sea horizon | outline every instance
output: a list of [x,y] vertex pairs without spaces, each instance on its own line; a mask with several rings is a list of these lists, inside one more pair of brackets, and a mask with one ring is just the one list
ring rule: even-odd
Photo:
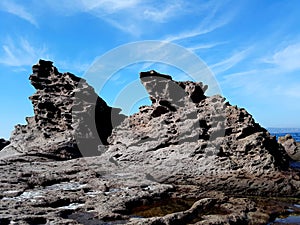
[[289,134],[294,138],[296,142],[300,142],[300,128],[267,128],[267,129],[270,133],[272,135],[276,136],[277,140],[280,137],[284,136],[288,134]]

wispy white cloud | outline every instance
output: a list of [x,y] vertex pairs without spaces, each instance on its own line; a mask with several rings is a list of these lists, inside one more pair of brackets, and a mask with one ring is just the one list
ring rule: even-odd
[[44,3],[49,7],[51,7],[51,9],[64,14],[64,15],[68,15],[78,13],[84,12],[89,13],[93,13],[91,14],[97,13],[98,16],[100,16],[99,12],[103,15],[102,16],[111,14],[124,10],[136,7],[141,1],[139,0],[129,0],[125,1],[111,0],[99,0],[95,1],[75,0],[66,0],[59,2],[51,0],[44,0]]
[[207,4],[202,4],[202,9],[199,11],[204,11],[205,15],[201,21],[198,26],[197,26],[193,29],[188,30],[175,35],[170,36],[164,39],[167,41],[180,41],[186,39],[192,38],[212,32],[217,29],[222,27],[229,23],[233,18],[235,14],[235,10],[233,10],[229,12],[224,13],[223,10],[224,4],[222,2],[218,1],[212,1]]
[[2,50],[0,50],[0,64],[8,66],[13,67],[13,71],[26,71],[25,67],[30,66],[38,62],[39,59],[49,60],[55,62],[55,66],[60,69],[61,72],[68,71],[76,74],[77,75],[83,75],[87,70],[91,63],[85,60],[71,59],[73,60],[67,59],[61,59],[58,55],[50,53],[49,52],[45,45],[40,46],[36,46],[31,43],[25,38],[20,38],[13,40],[10,36],[2,46]]
[[60,72],[64,72],[67,71],[75,74],[78,76],[80,76],[84,74],[84,72],[86,72],[89,67],[91,63],[90,63],[86,61],[74,60],[70,60],[66,59],[62,60],[56,57],[51,57],[51,61],[55,62],[55,65],[58,69],[59,67]]
[[166,22],[175,17],[182,15],[184,6],[184,2],[182,0],[166,1],[159,2],[155,1],[129,0],[125,1],[115,0],[102,0],[96,1],[74,0],[66,0],[62,2],[52,1],[48,0],[47,3],[52,9],[64,13],[72,14],[77,13],[88,13],[110,24],[114,27],[124,32],[129,33],[135,36],[139,36],[143,30],[147,27],[148,22],[161,23]]
[[124,1],[114,0],[108,0],[88,1],[82,0],[76,1],[76,0],[74,1],[77,2],[78,6],[85,10],[86,11],[99,10],[103,10],[103,12],[111,13],[122,10],[134,7],[138,5],[141,1],[139,0],[128,0]]
[[291,71],[298,70],[300,69],[300,65],[299,61],[300,57],[300,43],[295,43],[297,44],[291,44],[273,54],[271,57],[268,57],[263,60],[264,62],[269,63],[274,65],[280,69],[286,71]]
[[227,42],[218,42],[214,43],[210,43],[195,45],[191,47],[186,48],[189,49],[191,51],[195,51],[205,49],[209,49],[215,47],[219,45],[225,44]]
[[[104,20],[111,25],[116,28],[125,33],[128,33],[135,36],[139,36],[141,34],[141,30],[140,29],[136,24],[128,22],[122,22],[112,18],[107,17],[102,19]],[[125,23],[126,25],[123,24]]]
[[246,58],[250,52],[250,50],[253,48],[251,47],[250,47],[246,49],[238,52],[234,54],[228,58],[223,60],[223,61],[217,63],[210,66],[211,69],[217,74],[221,73],[228,70],[233,67],[240,62]]
[[195,37],[209,33],[221,27],[226,24],[227,24],[228,21],[225,20],[221,21],[223,20],[219,21],[212,22],[212,24],[206,24],[202,23],[192,30],[187,31],[180,33],[176,35],[170,36],[165,39],[165,41],[173,42],[174,41],[179,41],[181,40]]
[[[107,0],[91,1],[77,0],[78,10],[83,10],[99,17],[106,19],[105,17],[109,16],[116,13],[128,12],[127,17],[136,20],[131,22],[146,20],[157,22],[164,22],[176,15],[180,15],[183,10],[183,1],[175,0],[171,2],[161,2],[158,6],[158,2],[151,1],[133,0],[122,1],[116,0]],[[123,20],[117,20],[114,22],[120,22],[124,21],[124,17]]]
[[[47,3],[52,9],[65,14],[84,13],[88,13],[105,21],[121,31],[129,33],[133,35],[138,36],[149,27],[150,23],[160,24],[168,22],[175,18],[179,18],[184,15],[193,16],[201,21],[197,27],[175,35],[164,38],[167,41],[176,41],[197,36],[211,32],[225,25],[231,21],[235,13],[235,10],[223,10],[226,4],[224,2],[216,1],[207,2],[203,1],[191,3],[182,0],[162,1],[148,0],[150,1],[134,0],[123,1],[115,0],[101,0],[95,1],[73,0],[67,0],[60,2],[52,1],[48,0]],[[198,7],[194,7],[196,3]]]
[[23,6],[18,4],[13,1],[6,0],[2,0],[1,2],[0,0],[0,10],[5,11],[21,18],[27,21],[37,27],[38,27],[38,24],[36,20],[33,15],[28,12]]
[[[263,86],[262,77],[258,79],[253,79],[254,76],[262,72],[261,70],[253,69],[254,70],[243,71],[235,73],[227,74],[223,76],[223,80],[220,82],[221,86],[225,88],[230,87],[231,91],[233,89],[238,89],[243,88],[244,92],[246,91],[250,93],[254,92],[262,86]],[[266,72],[262,74],[268,74],[265,70],[264,72]],[[255,89],[252,87],[256,87]]]
[[31,65],[36,62],[40,58],[46,58],[48,57],[46,53],[47,50],[45,46],[36,47],[32,45],[29,41],[24,38],[20,38],[16,40],[14,40],[11,38],[7,38],[6,42],[2,45],[2,49],[0,57],[0,64],[3,64],[8,66],[19,67],[24,66]]
[[294,71],[281,67],[277,64],[273,64],[278,67],[274,67],[268,68],[263,66],[259,63],[255,62],[257,64],[253,65],[255,69],[233,73],[228,73],[222,76],[221,86],[226,89],[230,88],[230,92],[240,95],[241,93],[246,96],[256,96],[262,98],[274,98],[278,103],[282,99],[281,101],[292,101],[300,98],[300,81]]
[[174,1],[173,1],[169,3],[171,4],[166,5],[165,8],[146,8],[143,13],[144,17],[149,20],[157,22],[166,22],[168,19],[173,17],[177,15],[175,14],[180,14],[179,12],[181,11],[183,6],[182,3]]

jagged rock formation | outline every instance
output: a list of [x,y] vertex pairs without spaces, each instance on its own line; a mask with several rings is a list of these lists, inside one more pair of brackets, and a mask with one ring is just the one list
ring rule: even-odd
[[284,148],[288,154],[292,159],[296,161],[300,161],[300,144],[295,141],[290,134],[287,134],[287,135],[283,137],[279,137],[278,141]]
[[[121,167],[138,168],[143,167],[144,172],[150,173],[154,180],[161,182],[202,184],[203,189],[234,190],[238,192],[251,192],[255,194],[261,191],[268,192],[268,188],[273,189],[275,185],[278,189],[282,188],[269,181],[269,177],[287,169],[289,165],[289,158],[285,151],[269,133],[257,123],[247,111],[231,105],[221,96],[206,97],[203,92],[208,88],[201,83],[173,81],[170,76],[158,74],[154,71],[140,73],[141,81],[149,93],[153,105],[141,107],[139,112],[129,117],[113,131],[110,142],[112,146],[105,154],[110,156],[113,161]],[[288,189],[289,194],[297,189],[298,185],[291,185]],[[260,188],[260,183],[270,183],[267,187]],[[257,177],[256,182],[250,182],[249,177]],[[243,177],[243,183],[239,180]],[[284,189],[286,194],[286,186]]]
[[34,68],[30,79],[37,92],[30,98],[34,107],[35,116],[27,119],[27,125],[17,125],[10,142],[0,153],[0,224],[160,224],[165,225],[188,224],[266,224],[274,219],[280,213],[300,212],[299,202],[295,200],[259,198],[247,198],[247,195],[268,196],[300,197],[300,171],[288,169],[290,159],[284,150],[268,132],[257,124],[247,111],[231,105],[221,96],[204,96],[207,86],[199,82],[176,82],[168,75],[159,74],[154,71],[140,73],[141,81],[149,93],[153,105],[141,107],[139,112],[127,118],[119,114],[120,110],[109,107],[84,80],[69,73],[60,74],[50,62],[41,60]]
[[0,151],[6,146],[10,144],[10,142],[2,138],[0,140]]
[[[119,114],[120,110],[109,107],[104,100],[97,96],[92,87],[88,85],[84,79],[81,79],[70,73],[59,73],[50,61],[40,60],[38,64],[32,67],[33,73],[29,78],[32,85],[36,88],[37,92],[30,97],[34,110],[34,117],[26,117],[27,125],[17,125],[10,138],[11,144],[6,147],[6,152],[14,152],[14,154],[37,155],[54,159],[67,159],[85,156],[99,155],[98,150],[98,145],[107,145],[107,139],[110,135],[113,127],[111,123],[112,114],[115,122],[119,123],[126,117]],[[80,150],[77,146],[80,145]]]

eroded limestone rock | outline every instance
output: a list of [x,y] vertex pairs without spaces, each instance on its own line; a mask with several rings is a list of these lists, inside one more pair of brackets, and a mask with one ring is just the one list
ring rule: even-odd
[[86,83],[86,81],[70,73],[61,73],[52,65],[53,63],[49,61],[40,60],[39,63],[32,67],[33,73],[29,78],[32,85],[38,90],[29,98],[32,102],[34,111],[34,117],[26,117],[27,125],[17,125],[11,136],[10,140],[11,144],[2,152],[3,157],[13,155],[22,155],[26,154],[43,156],[47,159],[53,159],[60,160],[88,156],[100,155],[99,146],[104,146],[108,144],[107,139],[110,135],[113,128],[112,119],[117,126],[126,116],[118,114],[121,110],[114,108],[108,106],[104,100],[97,95],[92,87]]

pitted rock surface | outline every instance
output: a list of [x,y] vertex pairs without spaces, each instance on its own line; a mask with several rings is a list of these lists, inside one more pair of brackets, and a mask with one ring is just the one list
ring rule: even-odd
[[292,159],[296,161],[300,161],[300,144],[295,141],[290,134],[287,134],[287,135],[283,137],[279,137],[278,141],[284,148],[288,154]]
[[[253,117],[245,110],[231,105],[221,96],[204,96],[207,86],[199,82],[186,81],[182,82],[173,81],[171,76],[152,71],[141,73],[141,81],[149,93],[153,105],[140,107],[140,112],[126,118],[120,114],[120,110],[108,106],[85,81],[69,73],[60,73],[50,62],[41,60],[34,68],[30,79],[37,92],[30,98],[33,104],[35,116],[27,119],[27,125],[18,125],[10,138],[11,144],[5,147],[0,153],[0,224],[98,224],[150,224],[154,225],[201,224],[267,224],[280,214],[299,213],[300,181],[300,171],[288,168],[290,159],[282,146],[267,131],[254,121]],[[280,197],[271,199],[267,196]]]
[[[191,82],[181,82],[173,81],[169,75],[162,75],[154,71],[140,73],[141,81],[148,92],[152,102],[151,106],[142,106],[139,112],[129,117],[119,126],[114,129],[110,141],[111,146],[104,155],[121,167],[139,170],[141,168],[151,175],[153,179],[160,182],[201,184],[201,188],[207,188],[240,192],[254,193],[268,192],[267,188],[274,189],[280,189],[277,183],[273,181],[272,177],[281,177],[280,172],[288,169],[290,159],[280,144],[267,131],[254,121],[253,117],[244,109],[232,106],[222,96],[205,96],[204,93],[207,87],[201,83]],[[299,181],[283,189],[285,193],[299,193]],[[255,176],[256,181],[249,185]],[[245,182],[239,181],[242,176]],[[266,186],[260,184],[268,182]]]
[[9,156],[12,151],[14,155],[21,154],[41,155],[48,159],[55,159],[60,160],[80,157],[85,156],[99,155],[98,146],[107,145],[107,138],[110,136],[113,126],[111,122],[113,117],[116,124],[121,122],[126,117],[118,113],[122,110],[114,108],[108,106],[104,100],[97,95],[92,87],[86,83],[86,81],[70,73],[59,73],[56,67],[49,61],[40,60],[38,64],[32,67],[33,73],[29,78],[32,85],[38,90],[29,98],[32,102],[34,111],[34,117],[26,117],[27,125],[17,125],[14,130],[10,139],[11,144],[5,148],[5,154]]

